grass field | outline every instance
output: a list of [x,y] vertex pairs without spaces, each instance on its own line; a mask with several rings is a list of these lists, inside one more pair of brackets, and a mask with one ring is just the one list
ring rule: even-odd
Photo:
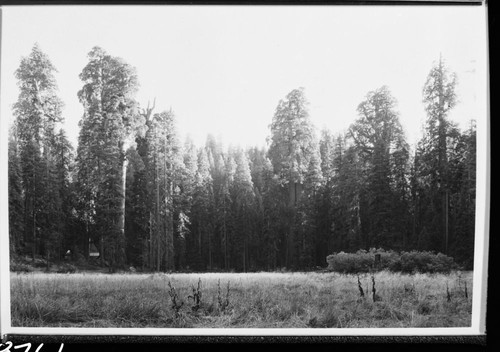
[[65,274],[43,273],[11,274],[11,292],[12,326],[37,327],[147,327],[190,328],[310,328],[318,327],[351,328],[397,327],[467,327],[471,324],[472,298],[472,272],[444,274],[424,274],[406,275],[384,272],[374,274],[376,292],[374,301],[372,276],[368,274],[360,275],[358,280],[365,296],[361,296],[357,276],[332,273],[245,273],[161,274],[108,274],[86,273]]

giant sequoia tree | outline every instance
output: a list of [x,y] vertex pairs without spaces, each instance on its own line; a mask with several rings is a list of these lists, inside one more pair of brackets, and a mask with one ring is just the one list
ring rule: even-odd
[[314,128],[310,120],[308,109],[308,102],[306,99],[303,88],[293,90],[287,95],[285,99],[280,100],[275,113],[270,127],[271,132],[269,152],[269,156],[274,168],[275,173],[279,176],[280,181],[289,188],[291,205],[294,205],[299,198],[302,187],[314,146]]
[[[15,129],[11,130],[15,135],[11,141],[11,173],[10,178],[13,189],[11,193],[14,214],[19,214],[20,210],[24,209],[23,226],[17,225],[13,218],[15,236],[20,236],[21,228],[24,228],[24,239],[14,239],[16,246],[31,244],[33,260],[36,254],[44,253],[48,261],[52,253],[59,255],[62,232],[60,219],[62,215],[62,195],[59,188],[67,175],[58,175],[58,160],[59,148],[66,142],[58,138],[57,131],[63,121],[61,113],[62,103],[57,94],[57,86],[54,74],[56,70],[47,55],[42,52],[39,46],[35,44],[29,56],[22,59],[19,67],[15,73],[20,91],[18,99],[14,105]],[[19,186],[17,176],[21,174],[21,182],[22,190],[19,195],[15,190]],[[24,198],[22,208],[18,201],[20,194]]]
[[[305,96],[303,87],[291,91],[284,99],[280,100],[275,112],[270,129],[271,129],[270,144],[268,154],[279,180],[282,185],[287,187],[289,195],[288,200],[290,209],[286,210],[289,218],[289,223],[293,225],[295,213],[294,209],[301,195],[305,178],[315,146],[314,128],[310,120],[308,109],[308,102]],[[283,233],[284,238],[286,265],[291,265],[296,255],[293,228],[291,227]]]
[[402,175],[400,171],[404,169],[408,159],[408,147],[395,108],[396,102],[386,86],[368,93],[366,99],[358,107],[359,118],[351,125],[349,136],[353,139],[355,148],[363,164],[364,174],[364,181],[359,190],[364,215],[361,219],[363,247],[368,247],[378,244],[386,247],[401,243],[404,236],[404,224],[399,223],[403,218],[393,216],[397,208],[393,205],[400,205],[400,200],[404,198],[405,186],[404,170]]
[[101,257],[109,260],[110,268],[125,264],[125,236],[124,232],[125,220],[125,202],[127,158],[126,152],[135,142],[135,136],[142,131],[143,120],[141,115],[137,113],[134,97],[138,84],[135,69],[119,58],[108,55],[102,48],[94,47],[89,54],[89,62],[79,75],[85,86],[77,93],[85,111],[82,119],[77,159],[78,163],[78,173],[81,195],[86,207],[85,218],[93,226],[94,240],[100,243]]

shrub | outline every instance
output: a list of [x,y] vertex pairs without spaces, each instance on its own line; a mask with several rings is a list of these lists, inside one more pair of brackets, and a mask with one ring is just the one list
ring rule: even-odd
[[10,270],[14,272],[25,272],[25,273],[34,271],[33,270],[32,267],[26,264],[20,263],[11,263],[10,266]]
[[406,273],[424,272],[429,273],[448,273],[452,270],[457,268],[457,266],[452,258],[441,253],[434,254],[436,253],[425,251],[421,252],[416,251],[402,252],[400,258],[398,266],[399,271]]
[[65,263],[58,268],[56,272],[59,273],[74,273],[76,272],[76,268],[75,266],[71,264]]
[[[377,249],[373,248],[368,251],[364,250],[359,250],[354,253],[344,253],[346,252],[335,253],[327,257],[328,269],[338,272],[347,273],[353,273],[368,272],[373,269],[379,269],[377,270],[388,269],[396,264],[394,264],[398,259],[398,254],[393,251],[386,251],[382,249]],[[380,262],[376,264],[375,259],[376,254],[380,255]]]
[[[412,273],[418,272],[425,273],[448,273],[452,270],[458,268],[452,257],[447,256],[441,253],[435,253],[426,251],[397,252],[396,251],[372,248],[368,251],[364,250],[359,250],[354,253],[344,253],[346,252],[335,253],[327,256],[328,268],[330,270],[343,273],[355,273],[368,272],[372,270],[387,270],[395,272]],[[380,256],[380,261],[375,263],[376,254]]]

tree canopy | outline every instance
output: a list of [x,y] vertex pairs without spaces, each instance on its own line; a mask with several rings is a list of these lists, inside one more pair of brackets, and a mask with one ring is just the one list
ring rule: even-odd
[[177,117],[173,110],[155,112],[155,101],[144,109],[135,99],[139,84],[136,68],[96,46],[88,53],[88,61],[81,73],[82,89],[77,93],[84,110],[79,123],[78,147],[74,150],[63,128],[62,103],[57,95],[56,68],[36,43],[30,54],[22,58],[15,76],[18,80],[19,96],[13,110],[15,121],[9,132],[8,154],[9,210],[9,237],[12,255],[44,256],[50,262],[61,260],[69,248],[75,262],[107,267],[111,271],[133,267],[145,271],[247,271],[287,269],[308,270],[326,266],[326,257],[333,253],[383,247],[388,250],[431,250],[452,256],[466,268],[472,268],[473,256],[475,211],[476,129],[474,121],[463,131],[447,117],[458,101],[456,90],[457,79],[441,59],[432,66],[422,86],[422,102],[427,113],[424,132],[416,146],[409,145],[400,122],[396,99],[386,85],[369,91],[357,107],[358,116],[345,131],[317,131],[311,120],[305,88],[293,89],[278,102],[274,115],[270,117],[268,147],[224,146],[220,140],[208,134],[205,145],[197,146],[189,139],[181,140],[176,127]]

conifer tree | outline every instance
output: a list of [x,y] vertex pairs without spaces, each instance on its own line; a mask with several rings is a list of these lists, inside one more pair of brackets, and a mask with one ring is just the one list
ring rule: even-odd
[[31,244],[33,261],[37,254],[45,254],[49,258],[52,251],[60,244],[61,238],[59,229],[55,228],[60,212],[61,201],[57,185],[53,184],[55,168],[54,159],[54,149],[55,129],[63,120],[61,113],[62,103],[57,94],[57,86],[55,78],[56,70],[47,55],[35,43],[29,56],[22,58],[20,65],[15,73],[20,91],[18,99],[13,108],[16,121],[16,138],[19,149],[19,160],[21,167],[22,188],[24,197],[24,240]]
[[431,230],[431,235],[436,244],[433,249],[438,249],[448,254],[449,236],[449,179],[448,158],[449,154],[448,139],[450,132],[450,124],[447,118],[448,113],[456,104],[457,100],[455,90],[457,79],[455,73],[449,73],[441,56],[438,62],[432,67],[423,88],[423,103],[428,116],[425,126],[425,136],[421,143],[422,153],[422,161],[428,165],[427,175],[430,179],[430,197],[434,211],[435,217],[432,221]]
[[10,252],[13,256],[24,250],[24,238],[23,234],[24,230],[23,213],[24,213],[23,202],[23,191],[21,181],[21,172],[19,158],[19,153],[16,139],[18,138],[14,124],[9,131],[8,150],[8,175],[9,219],[9,236]]
[[355,148],[363,162],[363,167],[366,171],[365,182],[366,188],[362,189],[363,195],[361,201],[367,205],[361,209],[366,214],[362,232],[363,240],[363,246],[367,249],[376,244],[387,247],[402,241],[403,234],[396,233],[395,219],[391,215],[391,208],[395,195],[394,185],[392,181],[395,177],[394,165],[405,164],[407,160],[401,157],[407,156],[407,146],[402,128],[395,110],[396,101],[392,96],[387,87],[385,86],[368,93],[366,99],[358,107],[359,118],[350,127],[350,136],[353,140]]
[[127,159],[126,153],[129,148],[134,146],[136,135],[145,132],[145,122],[142,116],[137,113],[134,98],[138,85],[135,69],[119,58],[111,56],[99,47],[94,47],[88,55],[89,61],[80,74],[80,78],[85,84],[78,94],[85,111],[81,124],[78,155],[79,175],[83,196],[87,198],[85,204],[95,204],[92,209],[87,209],[86,217],[93,217],[88,220],[96,225],[95,230],[101,246],[101,258],[109,260],[110,270],[114,270],[115,266],[123,266],[125,262],[125,212]]

